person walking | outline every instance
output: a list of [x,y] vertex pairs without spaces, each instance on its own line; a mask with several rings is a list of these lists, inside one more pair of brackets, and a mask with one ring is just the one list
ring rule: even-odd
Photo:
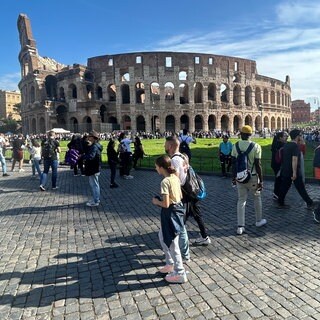
[[9,176],[9,174],[7,172],[7,168],[6,164],[5,155],[4,153],[5,147],[9,145],[5,138],[4,134],[2,133],[0,133],[0,160],[2,168],[2,176],[5,177]]
[[233,145],[232,144],[229,140],[229,139],[228,135],[223,135],[223,140],[219,145],[219,156],[221,167],[222,175],[223,177],[227,177],[227,172],[229,172],[232,163],[231,162],[231,154]]
[[88,144],[87,149],[86,147],[86,152],[83,156],[84,163],[85,169],[85,174],[89,179],[89,184],[91,189],[92,195],[92,199],[86,203],[87,206],[92,207],[99,206],[100,202],[100,190],[99,179],[101,163],[101,153],[103,149],[99,142],[99,134],[94,130],[89,133],[87,138]]
[[301,137],[301,131],[298,129],[292,129],[289,134],[291,141],[285,144],[283,150],[283,158],[281,166],[281,184],[279,189],[278,202],[277,208],[282,209],[286,209],[291,207],[285,204],[285,199],[286,195],[290,188],[293,182],[295,187],[299,194],[306,203],[308,210],[314,210],[315,206],[314,202],[309,196],[306,190],[305,185],[302,174],[301,167],[301,152],[299,148],[298,143]]
[[192,143],[196,144],[196,139],[195,139],[191,136],[188,134],[188,130],[187,129],[183,129],[182,133],[179,137],[179,141],[180,143],[179,148],[179,152],[188,156],[189,162],[190,164],[192,155],[191,153],[190,144]]
[[13,173],[16,162],[18,162],[19,166],[19,172],[23,172],[24,171],[23,167],[24,155],[24,150],[26,146],[25,147],[25,142],[24,138],[22,134],[18,134],[18,137],[14,138],[13,142],[12,143],[12,154],[13,158],[11,170]]
[[161,198],[155,197],[151,200],[153,204],[161,207],[161,226],[159,232],[159,238],[161,246],[165,255],[166,265],[159,270],[160,273],[167,274],[164,279],[170,283],[183,283],[187,282],[187,277],[183,263],[179,243],[179,235],[184,227],[183,217],[185,210],[182,201],[182,195],[179,178],[175,174],[176,170],[172,165],[169,156],[165,155],[156,159],[155,164],[157,173],[165,178],[161,181]]
[[281,132],[277,132],[273,139],[271,149],[271,167],[274,172],[275,179],[274,183],[273,196],[273,200],[277,201],[278,200],[278,196],[281,183],[281,178],[280,173],[282,158],[283,148],[286,142],[287,142],[288,134],[284,131],[279,131]]
[[31,156],[32,168],[32,176],[35,177],[36,175],[36,170],[39,178],[41,178],[40,160],[41,160],[41,146],[38,140],[34,139],[32,139],[30,145],[27,145],[28,150]]
[[127,180],[129,179],[133,179],[134,178],[130,173],[131,168],[132,164],[132,159],[131,144],[133,141],[129,138],[128,138],[124,132],[122,132],[119,137],[119,144],[118,149],[120,161],[120,176]]
[[136,169],[137,163],[139,159],[143,159],[143,157],[145,154],[143,147],[143,146],[139,137],[137,136],[136,135],[134,142],[133,162],[133,168]]
[[54,131],[50,131],[48,134],[48,138],[42,141],[41,146],[41,150],[43,161],[43,172],[41,176],[40,183],[40,190],[45,192],[48,176],[49,171],[51,167],[52,173],[51,179],[52,181],[52,190],[58,189],[57,185],[58,159],[58,153],[60,153],[60,146],[59,142],[55,138],[56,136]]
[[[260,145],[249,140],[253,131],[250,125],[246,125],[241,128],[240,135],[241,140],[235,143],[232,150],[232,163],[233,167],[232,171],[233,177],[232,183],[237,186],[238,195],[237,206],[237,228],[236,233],[241,236],[245,231],[245,211],[248,194],[251,193],[254,199],[254,204],[256,227],[261,227],[267,223],[267,220],[262,218],[262,209],[261,192],[263,185],[263,181],[261,163],[262,150]],[[240,153],[248,152],[249,148],[252,150],[247,155],[248,167],[251,173],[251,178],[245,183],[237,182],[237,160]]]
[[119,187],[117,183],[115,181],[117,164],[119,163],[118,153],[115,149],[115,141],[111,138],[109,141],[107,148],[107,152],[108,162],[110,170],[111,175],[110,176],[110,188],[117,188]]

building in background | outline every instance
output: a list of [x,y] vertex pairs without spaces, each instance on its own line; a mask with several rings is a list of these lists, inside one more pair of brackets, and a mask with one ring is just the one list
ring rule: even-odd
[[21,120],[20,112],[18,110],[16,106],[21,103],[21,95],[19,91],[12,91],[0,90],[0,119],[13,119],[17,121]]
[[[191,132],[216,130],[236,132],[244,125],[251,125],[255,131],[287,129],[291,127],[291,98],[290,77],[286,76],[284,81],[258,74],[256,62],[248,59],[210,54],[178,52],[140,52],[89,57],[86,65],[75,64],[67,66],[48,57],[43,57],[38,54],[36,42],[33,38],[30,20],[26,15],[20,14],[17,22],[21,47],[19,55],[21,70],[21,78],[19,85],[22,97],[21,109],[23,133],[43,133],[54,127],[60,127],[75,132],[88,132],[94,129],[101,132],[107,132],[115,129],[145,132],[178,132],[184,128]],[[59,35],[52,34],[52,40],[58,39]]]
[[306,123],[311,121],[311,110],[310,103],[307,103],[303,100],[294,100],[291,105],[292,119],[292,124],[301,123]]

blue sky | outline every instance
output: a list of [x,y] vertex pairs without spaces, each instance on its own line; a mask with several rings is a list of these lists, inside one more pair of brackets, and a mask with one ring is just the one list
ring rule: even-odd
[[234,56],[255,60],[257,64],[258,73],[284,81],[287,74],[291,77],[292,100],[320,96],[320,1],[311,0],[294,1],[288,0],[240,0],[225,1],[207,0],[185,0],[139,1],[124,0],[120,1],[94,0],[9,0],[2,4],[2,15],[0,21],[0,37],[2,45],[0,52],[0,89],[15,90],[20,78],[20,67],[17,59],[20,48],[17,27],[17,20],[19,13],[24,13],[30,18],[33,34],[40,56],[47,56],[65,64],[81,63],[86,64],[87,58],[100,55],[142,51],[176,51],[206,53]]

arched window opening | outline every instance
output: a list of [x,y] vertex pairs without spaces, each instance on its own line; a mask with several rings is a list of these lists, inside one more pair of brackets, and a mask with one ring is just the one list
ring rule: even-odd
[[126,115],[123,118],[123,126],[124,130],[131,130],[131,120],[130,116]]
[[63,87],[60,87],[59,90],[59,100],[61,101],[65,101],[65,92]]
[[264,89],[263,94],[263,103],[269,103],[268,94],[268,90],[266,89]]
[[66,106],[62,105],[59,105],[56,109],[57,124],[62,128],[67,129],[66,127],[67,117],[67,110]]
[[69,85],[69,95],[68,95],[70,99],[77,99],[77,88],[74,84],[70,84],[72,85]]
[[94,79],[93,74],[92,72],[88,71],[87,70],[84,74],[84,80],[86,81],[93,82]]
[[185,104],[189,103],[189,100],[188,85],[184,83],[183,83],[179,85],[179,94],[180,104]]
[[201,83],[197,82],[196,84],[195,82],[194,89],[194,103],[202,103],[203,101],[203,85]]
[[55,76],[50,75],[45,78],[45,85],[47,97],[47,99],[52,100],[56,100],[57,98],[57,80]]
[[121,81],[124,82],[129,82],[130,80],[130,74],[127,72],[125,73],[121,76]]
[[280,99],[281,101],[280,96],[280,92],[277,92],[277,105],[280,105]]
[[220,89],[220,98],[221,102],[228,103],[229,101],[229,87],[225,84],[221,84]]
[[34,86],[31,86],[30,91],[30,103],[34,103],[35,101],[35,90]]
[[233,93],[233,101],[234,105],[240,105],[241,103],[241,87],[238,85],[237,84],[234,88]]
[[271,104],[275,104],[275,92],[273,91],[271,91],[271,95],[270,96],[271,100]]
[[215,101],[216,101],[216,85],[214,83],[210,83],[208,87],[208,100]]
[[271,129],[272,131],[276,129],[276,121],[274,117],[272,117],[271,120]]
[[235,133],[239,131],[241,126],[241,120],[239,116],[234,116],[233,123],[233,132],[235,132]]
[[208,126],[209,130],[214,130],[216,127],[216,117],[214,115],[210,115],[208,118]]
[[256,105],[261,105],[261,100],[262,102],[261,97],[261,91],[259,87],[256,87],[255,92],[255,101]]
[[152,84],[151,82],[150,89],[150,95],[151,95],[150,99],[153,104],[154,104],[158,101],[160,101],[160,87],[159,83],[153,82]]
[[109,97],[109,102],[115,102],[116,100],[116,86],[114,84],[110,84],[107,89]]
[[101,122],[103,123],[105,122],[105,118],[107,109],[105,105],[101,105],[100,108],[100,114]]
[[141,104],[145,103],[145,93],[144,84],[142,82],[138,82],[136,85],[136,103],[140,103]]
[[252,117],[249,115],[248,114],[245,118],[245,123],[243,124],[248,125],[252,127]]
[[124,83],[121,87],[122,100],[122,104],[130,104],[130,90],[129,85],[125,84]]
[[175,119],[173,115],[168,115],[165,120],[165,129],[167,132],[171,132],[174,133],[175,131]]
[[282,129],[281,126],[281,119],[279,116],[277,119],[277,129]]
[[78,120],[74,117],[73,116],[70,120],[71,131],[75,133],[79,132],[79,127]]
[[96,90],[96,96],[98,100],[102,100],[103,98],[103,91],[101,86],[98,86]]
[[180,81],[184,81],[187,80],[187,72],[185,71],[180,71],[178,77],[178,78]]
[[200,115],[196,115],[194,121],[195,130],[198,131],[204,130],[203,129],[203,117]]
[[229,129],[229,117],[225,115],[224,114],[221,118],[221,128],[222,132],[227,132]]
[[171,82],[167,82],[167,84],[166,82],[164,86],[165,94],[165,101],[170,101],[174,100],[174,84]]
[[145,118],[141,115],[139,115],[136,119],[136,126],[138,127],[135,129],[139,132],[144,132],[146,131]]
[[84,128],[86,132],[88,132],[92,131],[92,121],[91,117],[85,117],[83,121],[84,125]]
[[180,118],[180,130],[186,129],[189,130],[189,117],[186,115],[182,115]]
[[86,89],[87,97],[90,101],[91,100],[94,98],[93,95],[93,86],[91,85],[86,85]]
[[245,89],[245,105],[248,106],[252,106],[252,90],[250,86],[247,86]]

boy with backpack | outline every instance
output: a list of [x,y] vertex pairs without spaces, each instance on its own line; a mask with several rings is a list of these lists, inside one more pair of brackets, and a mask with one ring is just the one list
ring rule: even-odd
[[256,220],[256,226],[260,227],[266,224],[267,220],[262,218],[262,211],[261,192],[263,185],[263,181],[261,163],[261,155],[262,153],[261,146],[254,142],[250,141],[250,138],[252,134],[252,129],[248,124],[242,127],[240,134],[241,140],[235,143],[232,150],[233,178],[233,184],[237,186],[238,193],[237,210],[237,220],[238,224],[237,231],[237,235],[242,235],[245,231],[245,208],[248,195],[249,192],[253,194],[254,200],[254,205]]
[[191,161],[191,154],[190,143],[196,143],[196,141],[192,136],[188,135],[188,131],[187,129],[183,129],[182,135],[179,136],[179,141],[180,143],[179,148],[179,152],[188,156],[189,162]]

